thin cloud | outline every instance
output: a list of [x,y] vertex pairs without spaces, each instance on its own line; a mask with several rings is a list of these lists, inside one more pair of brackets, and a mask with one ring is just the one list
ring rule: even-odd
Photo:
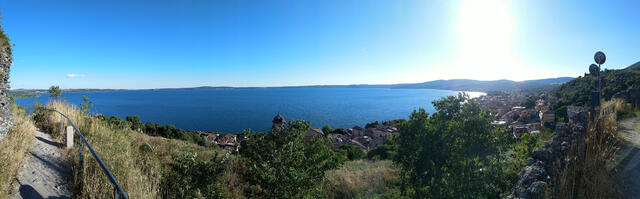
[[86,77],[86,75],[78,74],[67,74],[67,76],[66,74],[67,78],[79,78]]

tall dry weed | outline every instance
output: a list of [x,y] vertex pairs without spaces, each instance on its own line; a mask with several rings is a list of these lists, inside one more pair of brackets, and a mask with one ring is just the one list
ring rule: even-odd
[[[555,187],[554,194],[555,198],[622,198],[622,187],[620,183],[620,176],[615,172],[607,168],[607,163],[613,160],[620,146],[620,141],[616,134],[618,125],[617,124],[618,116],[623,115],[622,113],[627,110],[623,101],[614,99],[603,104],[600,114],[595,116],[590,116],[586,132],[578,137],[570,149],[568,155],[568,162],[558,174],[554,183]],[[613,111],[607,111],[604,109],[614,106]],[[557,168],[562,168],[559,164]]]
[[36,130],[34,125],[27,115],[24,109],[14,104],[12,106],[12,110],[14,117],[14,125],[4,139],[0,141],[0,198],[8,197],[12,195],[13,185],[16,176],[24,164],[28,157],[28,152],[33,143],[35,130]]

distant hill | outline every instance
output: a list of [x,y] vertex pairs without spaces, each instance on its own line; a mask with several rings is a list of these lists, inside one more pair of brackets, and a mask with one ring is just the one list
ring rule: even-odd
[[[640,104],[640,70],[635,69],[639,64],[637,63],[624,69],[614,70],[605,69],[601,74],[602,85],[601,86],[601,95],[604,100],[609,100],[612,98],[619,98],[636,104]],[[552,101],[554,101],[551,108],[555,111],[557,117],[566,117],[566,107],[570,105],[584,106],[588,106],[591,100],[591,91],[595,90],[595,77],[587,74],[586,76],[577,78],[563,84],[555,90],[551,92]]]
[[637,62],[627,67],[626,69],[640,70],[640,61]]
[[[478,91],[482,92],[493,91],[511,91],[526,90],[530,91],[541,90],[550,90],[565,82],[572,80],[572,77],[560,77],[556,78],[552,78],[533,80],[520,81],[504,80],[495,80],[489,81],[465,79],[440,80],[430,81],[419,83],[391,84],[364,84],[342,85],[319,85],[297,86],[269,87],[246,87],[208,86],[181,88],[168,88],[146,89],[63,89],[63,92],[90,92],[113,91],[140,90],[174,90],[179,89],[183,90],[222,89],[250,89],[273,88],[386,88],[409,89],[434,89],[460,91]],[[10,90],[10,93],[31,94],[38,94],[47,93],[47,89],[18,89],[16,90]]]
[[521,90],[525,89],[530,90],[551,89],[554,88],[562,83],[567,82],[573,79],[572,77],[560,77],[558,78],[552,78],[533,80],[522,81],[502,80],[485,81],[477,80],[464,79],[442,80],[430,81],[422,83],[410,84],[399,84],[390,86],[393,88],[415,88],[438,89],[448,90],[467,91],[500,91]]

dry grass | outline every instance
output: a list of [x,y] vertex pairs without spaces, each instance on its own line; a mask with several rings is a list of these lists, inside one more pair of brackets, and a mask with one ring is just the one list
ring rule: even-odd
[[[113,174],[130,198],[158,198],[162,196],[161,184],[163,175],[167,165],[172,162],[173,157],[181,157],[184,152],[198,152],[201,157],[209,157],[216,151],[183,141],[150,136],[128,129],[120,129],[110,126],[106,122],[90,116],[82,112],[76,107],[63,102],[55,101],[50,101],[47,106],[65,114],[74,122]],[[83,155],[84,163],[80,168],[78,151],[76,145],[76,149],[68,151],[69,163],[72,167],[74,177],[72,181],[74,197],[83,198],[102,198],[113,195],[113,187],[97,162],[85,146]],[[50,129],[56,138],[63,138],[58,129],[61,116],[49,112],[43,124],[45,129]]]
[[606,164],[613,160],[620,146],[620,141],[616,135],[618,125],[617,123],[618,117],[623,112],[626,105],[623,101],[614,99],[614,100],[604,103],[602,107],[607,107],[613,104],[616,106],[615,111],[606,113],[594,118],[590,118],[586,133],[577,138],[577,142],[571,147],[568,157],[572,157],[564,169],[559,173],[555,183],[556,187],[555,194],[557,198],[619,198],[623,197],[620,176],[613,171],[608,170]]
[[392,167],[392,163],[388,160],[382,161],[357,160],[347,162],[339,169],[332,170],[325,172],[326,181],[324,184],[325,193],[327,198],[374,198],[388,191],[391,185],[396,184],[400,182],[398,171]]
[[0,198],[4,198],[12,195],[13,188],[12,184],[15,182],[15,178],[18,173],[27,159],[28,157],[28,152],[33,142],[35,129],[33,123],[26,114],[24,109],[14,104],[12,106],[12,110],[14,118],[14,125],[6,137],[0,143]]

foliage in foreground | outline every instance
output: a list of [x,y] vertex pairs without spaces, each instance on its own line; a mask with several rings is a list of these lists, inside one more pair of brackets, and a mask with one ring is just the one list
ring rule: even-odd
[[12,103],[12,111],[14,118],[14,125],[4,139],[0,141],[0,198],[11,196],[11,192],[13,188],[12,184],[16,176],[28,157],[28,152],[32,144],[34,138],[35,128],[31,120],[27,116],[24,109]]
[[608,113],[603,112],[598,116],[594,118],[588,118],[589,121],[587,127],[586,132],[578,136],[577,142],[572,145],[568,152],[568,157],[573,157],[573,161],[568,162],[563,169],[559,169],[559,173],[554,181],[555,186],[552,192],[555,198],[623,198],[622,177],[612,168],[607,167],[616,165],[612,163],[621,145],[621,135],[618,134],[618,116],[625,115],[625,112],[630,110],[628,106],[624,101],[617,99],[613,99],[602,104],[602,107],[607,107],[612,104],[615,104],[616,108],[614,112]]
[[400,168],[404,182],[408,186],[405,194],[419,198],[498,198],[504,196],[509,190],[517,178],[517,172],[505,173],[506,168],[513,167],[502,154],[510,146],[506,140],[511,138],[505,135],[504,131],[494,129],[490,124],[492,117],[487,109],[481,109],[479,104],[463,93],[456,96],[451,96],[432,102],[437,112],[430,116],[423,108],[413,112],[408,121],[400,125],[400,135],[398,139],[398,152],[394,159]]
[[185,141],[191,143],[206,147],[214,147],[206,138],[200,136],[196,133],[192,131],[182,130],[184,129],[177,128],[173,125],[165,125],[149,122],[143,124],[142,122],[137,116],[133,115],[126,116],[124,120],[117,116],[107,116],[100,114],[93,116],[98,119],[102,120],[106,122],[114,128],[126,130],[127,129],[138,132],[142,132],[148,135],[153,136],[158,136],[170,139],[176,139]]
[[304,140],[304,136],[310,126],[309,122],[298,120],[294,120],[289,122],[287,127],[280,128],[276,133],[261,133],[249,134],[248,138],[241,143],[240,154],[245,160],[246,168],[246,172],[241,175],[253,188],[253,190],[257,192],[256,196],[268,198],[293,198],[314,197],[320,195],[318,185],[323,180],[325,171],[336,168],[345,160],[344,156],[331,150],[331,141],[323,137],[316,136],[307,143]]
[[[204,147],[178,140],[151,136],[126,128],[121,128],[97,117],[89,116],[76,107],[59,101],[50,101],[47,106],[60,111],[71,118],[113,174],[130,198],[174,198],[203,196],[204,197],[220,195],[209,191],[218,191],[216,190],[203,190],[203,187],[212,187],[218,179],[216,175],[212,175],[209,170],[199,171],[203,167],[212,168],[215,172],[217,164],[223,164],[223,158],[214,154],[226,153],[216,148],[210,147]],[[111,197],[113,193],[113,187],[95,159],[86,149],[83,154],[84,164],[79,164],[78,148],[68,151],[69,166],[71,165],[73,174],[72,183],[73,196],[79,198],[102,198]],[[45,110],[40,105],[34,112],[33,117],[38,127],[52,134],[59,139],[64,138],[59,130],[61,116]],[[185,179],[201,179],[204,181],[189,180]],[[200,195],[190,195],[199,191]],[[199,154],[191,156],[187,154]]]

